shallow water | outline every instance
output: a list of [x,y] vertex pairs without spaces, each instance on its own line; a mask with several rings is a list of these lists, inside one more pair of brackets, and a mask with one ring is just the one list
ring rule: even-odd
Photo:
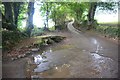
[[[78,49],[75,50],[74,48],[72,49],[66,48],[67,52],[63,54],[61,50],[62,49],[58,50],[60,49],[53,51],[52,48],[49,49],[45,51],[43,51],[43,53],[41,55],[39,54],[32,56],[34,57],[33,59],[33,63],[37,64],[36,67],[33,68],[33,71],[31,77],[36,78],[34,77],[45,78],[63,78],[82,77],[88,76],[89,77],[97,77],[101,78],[109,74],[110,75],[106,77],[110,77],[111,74],[112,76],[118,72],[115,70],[114,69],[114,63],[116,66],[116,64],[111,58],[105,57],[102,55],[100,55],[96,53],[91,53],[85,50],[82,50],[80,53],[82,54],[79,56],[74,56],[80,52],[77,52]],[[75,52],[76,50],[76,54],[72,55],[71,53],[68,52]],[[70,57],[71,54],[72,56],[71,58],[67,58]],[[71,50],[73,51],[70,51]]]

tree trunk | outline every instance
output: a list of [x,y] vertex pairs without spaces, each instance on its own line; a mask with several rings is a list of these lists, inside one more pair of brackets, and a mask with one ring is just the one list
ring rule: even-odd
[[27,30],[26,31],[29,37],[30,37],[32,29],[34,28],[33,25],[33,20],[34,8],[34,2],[29,2],[28,7],[28,15],[27,26]]
[[5,17],[8,21],[13,22],[13,16],[12,9],[12,5],[11,4],[13,3],[9,2],[4,2],[3,5],[4,3],[5,11]]
[[[56,5],[54,5],[54,17],[55,27],[56,25]],[[55,4],[55,3],[54,2],[54,4]]]
[[47,25],[47,29],[48,27],[48,18],[49,12],[48,7],[48,3],[46,4],[47,6],[47,10],[46,15],[47,19],[46,17]]
[[13,11],[12,4],[11,2],[3,2],[5,9],[5,15],[2,14],[2,19],[5,21],[2,21],[3,28],[5,28],[9,30],[16,30],[16,26],[13,22],[13,14],[12,9]]
[[89,11],[88,16],[88,29],[91,29],[93,25],[92,25],[94,21],[95,12],[97,7],[97,2],[91,2]]
[[19,2],[14,2],[13,5],[14,17],[14,24],[17,25],[18,21],[18,17],[20,8],[20,4],[22,3]]
[[44,27],[44,30],[47,31],[48,29],[48,19],[49,13],[48,6],[49,8],[48,3],[47,1],[46,3],[46,23]]

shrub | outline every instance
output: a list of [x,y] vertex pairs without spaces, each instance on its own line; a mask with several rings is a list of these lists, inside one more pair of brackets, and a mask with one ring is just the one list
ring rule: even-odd
[[97,26],[96,28],[96,32],[97,31],[103,34],[108,36],[109,37],[114,38],[119,36],[120,31],[118,27],[105,26]]
[[17,43],[22,39],[27,37],[26,34],[22,33],[19,31],[13,31],[3,30],[2,33],[2,43],[3,51],[6,50],[8,50],[15,46],[16,42]]

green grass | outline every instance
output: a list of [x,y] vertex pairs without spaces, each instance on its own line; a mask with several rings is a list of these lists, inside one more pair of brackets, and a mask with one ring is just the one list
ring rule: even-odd
[[100,24],[120,24],[120,22],[97,22]]

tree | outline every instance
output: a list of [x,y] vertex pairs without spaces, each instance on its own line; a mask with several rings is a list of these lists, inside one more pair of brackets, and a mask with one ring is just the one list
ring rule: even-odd
[[42,16],[44,16],[45,17],[44,28],[45,31],[48,30],[48,26],[49,26],[48,22],[50,14],[50,10],[51,11],[53,7],[53,3],[51,2],[43,2],[41,7],[40,10],[42,12]]
[[29,2],[28,7],[28,14],[27,27],[26,32],[28,35],[30,37],[32,29],[34,28],[33,25],[33,20],[34,8],[34,2]]
[[[46,17],[47,15],[46,21],[48,24],[48,17],[49,15],[51,19],[52,18],[56,25],[59,25],[64,24],[65,20],[69,17],[70,19],[70,17],[74,18],[76,24],[80,24],[81,22],[84,23],[84,22],[89,25],[85,25],[90,27],[87,28],[90,29],[95,25],[93,24],[97,22],[94,20],[95,12],[96,14],[96,9],[98,8],[106,10],[113,10],[115,5],[114,3],[108,2],[110,3],[106,2],[83,2],[79,3],[81,2],[64,3],[65,2],[54,3],[50,4],[50,2],[48,2],[42,6],[41,11],[45,12],[42,14],[47,14]],[[50,14],[47,13],[51,12],[50,13]],[[86,14],[87,13],[89,14]]]
[[90,29],[95,25],[93,25],[95,20],[94,19],[96,9],[99,7],[99,11],[100,9],[104,10],[107,10],[114,11],[116,6],[117,6],[117,3],[115,2],[92,2],[91,1],[89,10],[88,15],[88,29]]
[[13,18],[12,7],[12,2],[3,2],[3,3],[5,7],[5,16],[6,20],[10,20],[8,21],[13,22]]
[[19,2],[14,2],[13,5],[14,17],[14,24],[18,26],[18,17],[20,13],[20,7],[21,3]]
[[21,6],[20,4],[20,8],[18,18],[18,24],[17,22],[18,27],[16,27],[20,29],[20,27],[24,25],[22,23],[23,21],[27,22],[27,16],[28,6],[28,2],[23,3]]
[[[4,8],[4,14],[2,13],[4,21],[5,22],[2,22],[4,26],[2,27],[5,28],[6,28],[10,30],[14,30],[17,29],[18,24],[17,26],[18,20],[18,15],[21,13],[19,12],[21,7],[21,2],[3,2],[5,10]],[[9,23],[9,27],[5,25],[7,24]]]
[[89,25],[88,29],[90,29],[94,21],[94,17],[97,6],[97,2],[91,2],[88,14],[88,27]]
[[69,7],[72,11],[72,15],[73,14],[75,15],[73,16],[75,20],[81,22],[83,18],[82,16],[85,11],[88,11],[88,3],[86,2],[87,3],[81,2],[83,3],[76,2],[75,3],[71,3],[67,6],[69,6],[68,9]]
[[2,24],[2,28],[5,28],[9,30],[15,30],[16,28],[16,27],[13,22],[13,17],[12,6],[12,2],[5,2],[1,3],[4,4],[4,9],[5,7],[4,12],[4,16],[2,12],[2,21],[3,19]]

